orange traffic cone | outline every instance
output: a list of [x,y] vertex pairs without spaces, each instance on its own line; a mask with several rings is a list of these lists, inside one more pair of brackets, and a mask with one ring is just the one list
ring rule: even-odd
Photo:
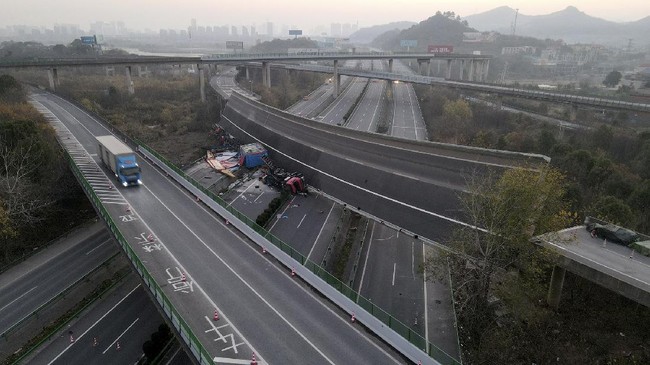
[[96,337],[94,337],[93,341],[93,345],[91,346],[96,347],[98,344],[98,342]]
[[181,280],[182,282],[186,282],[186,277],[184,273],[181,273]]
[[116,349],[118,352],[121,348],[119,341],[116,343]]
[[130,214],[131,210],[130,206],[127,206],[126,208],[126,212],[129,212]]
[[75,341],[75,340],[72,334],[70,336],[70,342],[71,344],[76,342]]
[[219,315],[217,310],[215,310],[214,313],[213,320],[215,321],[219,320]]
[[147,237],[148,242],[149,241],[153,241],[154,237],[153,238],[153,234],[150,233]]
[[356,320],[355,314],[353,313],[352,313],[351,317],[351,321],[353,324]]
[[229,225],[230,223],[228,219],[226,219],[225,222],[226,225]]
[[295,270],[293,267],[291,270],[291,276],[295,276],[296,274]]
[[253,365],[257,365],[258,363],[256,359],[256,357],[254,353],[253,353],[251,361],[251,363],[249,364]]
[[262,248],[262,252],[264,255],[267,251],[263,245]]

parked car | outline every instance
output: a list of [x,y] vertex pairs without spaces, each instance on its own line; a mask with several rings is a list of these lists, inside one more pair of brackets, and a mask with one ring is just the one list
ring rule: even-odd
[[613,224],[604,224],[606,225],[590,222],[586,224],[586,229],[591,233],[592,237],[597,237],[609,240],[607,241],[618,243],[627,246],[640,240],[639,235],[635,232],[628,229],[617,226]]

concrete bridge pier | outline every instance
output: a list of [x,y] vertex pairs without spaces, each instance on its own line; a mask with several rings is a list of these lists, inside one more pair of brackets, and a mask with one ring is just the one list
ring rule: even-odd
[[105,68],[106,76],[115,76],[115,67],[113,66],[106,66]]
[[556,310],[559,308],[559,304],[561,296],[566,269],[562,268],[558,266],[555,266],[552,272],[550,285],[547,298],[547,302],[549,306]]
[[446,66],[446,78],[447,80],[451,80],[451,75],[452,63],[452,59],[447,59]]
[[262,79],[263,86],[269,87],[270,89],[271,85],[271,72],[270,63],[268,62],[262,62]]
[[126,66],[125,68],[126,80],[128,92],[131,95],[133,95],[135,91],[134,88],[134,84],[132,80],[132,76],[131,74],[132,70],[131,66]]
[[475,71],[475,63],[473,59],[470,59],[469,62],[468,81],[474,81],[476,69]]
[[464,73],[466,65],[466,63],[465,59],[461,59],[460,62],[459,80],[461,80],[461,82],[464,78]]
[[57,69],[55,68],[51,68],[47,70],[50,89],[53,91],[57,91],[56,90],[60,84],[59,82]]
[[199,75],[200,87],[200,92],[201,102],[206,102],[205,85],[205,71],[203,65],[199,64],[197,64],[197,70]]
[[388,62],[388,72],[392,73],[393,71],[393,59],[389,59]]
[[489,70],[489,65],[490,61],[491,60],[488,59],[484,60],[484,62],[483,80],[482,80],[483,82],[487,81],[488,74]]
[[340,90],[340,75],[338,71],[338,60],[335,59],[333,62],[334,62],[334,87],[333,94],[334,98],[338,97]]
[[437,65],[437,69],[436,76],[440,76],[441,74],[441,63],[443,63],[439,60],[438,59],[436,63]]
[[245,74],[246,80],[250,80],[250,74],[249,67],[245,67]]

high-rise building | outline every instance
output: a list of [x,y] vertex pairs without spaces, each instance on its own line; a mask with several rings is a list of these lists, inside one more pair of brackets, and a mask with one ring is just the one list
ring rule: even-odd
[[251,37],[255,37],[257,36],[256,27],[253,25],[251,25],[250,28],[250,33]]
[[251,36],[249,34],[248,28],[246,26],[242,26],[242,35],[243,37],[247,37]]
[[267,22],[266,25],[266,32],[267,36],[272,37],[273,37],[274,33],[274,27],[272,22]]
[[332,23],[331,25],[330,36],[335,37],[341,37],[342,33],[342,27],[340,23]]

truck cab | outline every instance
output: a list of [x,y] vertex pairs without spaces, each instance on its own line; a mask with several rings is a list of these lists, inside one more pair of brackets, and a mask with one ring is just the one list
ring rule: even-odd
[[136,185],[142,185],[141,176],[141,169],[138,164],[133,157],[129,156],[117,156],[117,163],[119,167],[118,169],[117,176],[123,186]]

